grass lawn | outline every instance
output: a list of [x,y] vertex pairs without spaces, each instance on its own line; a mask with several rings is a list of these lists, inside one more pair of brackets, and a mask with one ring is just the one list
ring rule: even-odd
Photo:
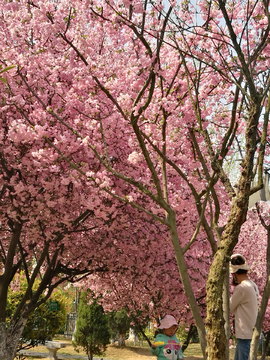
[[[103,357],[112,360],[153,360],[157,358],[152,355],[149,346],[145,341],[142,346],[135,346],[131,343],[127,342],[125,347],[120,347],[115,344],[108,346],[106,352]],[[186,360],[202,360],[202,355],[201,350],[199,344],[190,344],[186,350],[184,354]],[[67,347],[60,349],[57,353],[57,355],[63,354],[74,355],[87,356],[83,349],[79,349],[79,353],[75,351],[70,340],[62,339],[60,340],[69,344]],[[45,346],[38,346],[31,350],[37,352],[49,353]],[[33,356],[25,359],[29,360],[36,360],[41,359]],[[233,359],[234,355],[234,351],[230,349],[230,359]]]
[[[106,352],[102,357],[112,360],[152,360],[156,359],[156,356],[152,355],[149,347],[145,342],[142,347],[138,345],[136,346],[127,342],[125,347],[120,347],[115,344],[108,346]],[[194,360],[202,358],[199,344],[191,344],[185,352],[185,360]],[[63,354],[74,355],[86,356],[86,354],[81,347],[79,350],[79,353],[75,351],[70,340],[64,340],[60,340],[69,344],[68,346],[57,351],[57,355]],[[48,353],[47,347],[40,345],[30,350],[34,352]],[[26,358],[28,360],[37,360],[41,358],[31,356]]]

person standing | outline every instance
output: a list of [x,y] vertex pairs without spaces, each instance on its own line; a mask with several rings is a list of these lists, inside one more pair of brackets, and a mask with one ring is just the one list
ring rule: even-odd
[[240,254],[231,255],[230,269],[233,279],[233,285],[236,286],[230,300],[230,312],[235,314],[235,334],[237,341],[234,360],[248,360],[249,356],[251,339],[252,339],[253,329],[255,325],[258,313],[259,303],[259,293],[257,285],[248,277],[248,272],[250,268],[244,256]]

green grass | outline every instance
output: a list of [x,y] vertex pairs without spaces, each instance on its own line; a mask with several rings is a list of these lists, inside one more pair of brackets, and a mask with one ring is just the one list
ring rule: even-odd
[[196,343],[191,343],[191,345],[190,343],[184,353],[185,358],[186,357],[191,356],[198,357],[202,357],[202,353],[200,345]]

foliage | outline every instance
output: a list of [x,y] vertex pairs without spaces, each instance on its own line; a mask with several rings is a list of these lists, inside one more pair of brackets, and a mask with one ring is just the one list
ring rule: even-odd
[[156,328],[154,328],[151,326],[147,327],[145,330],[145,334],[150,341],[153,342],[154,338],[155,340]]
[[78,317],[76,325],[76,330],[74,336],[74,343],[75,347],[82,346],[86,352],[88,356],[89,360],[93,360],[93,355],[102,355],[105,351],[107,346],[110,342],[110,335],[108,322],[108,318],[103,309],[101,305],[98,305],[96,301],[93,301],[90,306],[88,303],[89,300],[86,292],[81,294],[79,305],[78,313]]
[[60,291],[62,295],[66,297],[66,305],[68,313],[76,313],[77,311],[78,303],[80,294],[79,293],[79,289],[74,286],[74,284],[70,283],[68,283],[64,285],[66,286],[59,287],[58,290]]
[[[61,289],[54,291],[49,301],[47,300],[34,310],[29,316],[18,345],[18,350],[23,349],[27,349],[35,346],[40,343],[44,344],[46,340],[50,340],[57,334],[65,330],[64,329],[68,309],[69,301]],[[22,275],[16,276],[17,280],[17,287],[9,290],[7,306],[7,318],[10,320],[19,303],[20,303],[25,293],[27,286],[26,279]],[[57,302],[58,306],[58,310],[51,310],[51,302]],[[37,286],[37,283],[34,287],[34,290]]]
[[[1,232],[0,325],[0,357],[13,360],[15,344],[19,339],[28,314],[38,305],[41,294],[48,298],[61,281],[85,279],[84,286],[102,295],[102,305],[106,311],[117,310],[127,306],[142,313],[138,318],[142,322],[146,314],[154,318],[165,312],[176,313],[184,322],[196,324],[204,357],[222,359],[228,355],[228,341],[223,323],[229,324],[229,313],[223,302],[229,295],[227,280],[229,259],[238,242],[241,229],[247,218],[249,196],[263,187],[262,175],[269,164],[269,149],[268,145],[270,99],[269,92],[269,11],[267,2],[223,1],[181,1],[113,0],[11,1],[1,0],[0,22],[2,61],[5,69],[15,63],[19,66],[5,73],[5,81],[0,81],[1,107],[0,158]],[[29,285],[24,301],[7,328],[5,309],[7,290],[20,268],[24,270]],[[228,164],[232,161],[240,165],[232,183]],[[35,278],[41,271],[43,278],[35,293],[32,288]]]
[[186,340],[188,334],[188,330],[189,326],[187,324],[181,323],[180,323],[178,328],[176,334],[181,344],[182,343]]
[[125,309],[121,309],[121,310],[108,313],[109,324],[111,335],[112,338],[118,340],[119,345],[125,345],[125,340],[129,330],[131,326],[131,320],[127,314],[126,310]]

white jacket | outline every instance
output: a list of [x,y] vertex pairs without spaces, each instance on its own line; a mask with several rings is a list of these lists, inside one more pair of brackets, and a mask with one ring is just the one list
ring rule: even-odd
[[256,284],[252,280],[248,279],[249,280],[243,280],[240,284],[236,286],[232,296],[230,299],[230,312],[235,314],[235,335],[237,339],[252,339],[253,330],[257,317],[259,305],[259,292]]

